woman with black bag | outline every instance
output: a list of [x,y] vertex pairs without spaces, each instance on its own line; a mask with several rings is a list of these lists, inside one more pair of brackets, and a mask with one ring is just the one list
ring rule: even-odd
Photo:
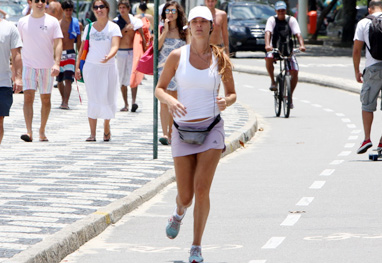
[[[174,124],[172,132],[172,154],[174,161],[178,193],[176,199],[176,208],[169,220],[166,229],[167,236],[172,239],[178,235],[181,222],[195,195],[194,219],[194,236],[189,259],[190,263],[203,262],[203,258],[201,254],[201,240],[207,220],[210,208],[209,192],[216,169],[222,153],[225,149],[224,138],[224,121],[220,117],[220,113],[236,101],[236,95],[232,73],[232,64],[222,48],[209,44],[210,35],[213,29],[213,18],[209,9],[203,6],[199,6],[192,9],[189,14],[188,25],[191,36],[191,43],[171,52],[166,62],[154,94],[161,102],[166,104],[174,119]],[[166,93],[166,89],[170,82],[173,76],[178,84],[178,95],[177,99]],[[224,85],[225,97],[219,97],[219,89],[221,80]]]

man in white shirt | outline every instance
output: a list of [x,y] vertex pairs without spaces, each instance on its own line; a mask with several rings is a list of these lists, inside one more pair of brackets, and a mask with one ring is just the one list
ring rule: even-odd
[[21,135],[21,139],[27,142],[33,142],[32,122],[33,118],[33,104],[36,90],[39,90],[41,101],[41,123],[39,131],[39,137],[40,141],[48,141],[45,134],[45,130],[51,107],[51,94],[54,78],[60,73],[60,62],[62,50],[62,41],[63,35],[58,20],[54,17],[45,13],[46,0],[34,0],[31,2],[32,14],[21,18],[18,23],[18,29],[23,42],[23,49],[22,54],[23,66],[24,116],[27,130],[26,134]]
[[[364,140],[357,152],[359,154],[365,153],[372,145],[371,138],[370,140],[372,121],[373,122],[374,111],[376,111],[378,95],[382,89],[382,60],[379,60],[372,57],[369,50],[370,46],[369,35],[369,30],[371,22],[371,18],[363,18],[357,25],[354,38],[353,53],[353,63],[357,82],[363,83],[360,98],[361,96],[362,110],[362,115],[364,131]],[[378,0],[370,0],[368,11],[370,15],[377,17],[382,15],[382,1]],[[366,61],[363,73],[360,70],[361,51],[365,43],[366,45]],[[381,136],[378,146],[378,150],[382,150],[382,138]],[[382,43],[380,42],[379,49],[382,49]]]
[[[267,52],[266,59],[266,68],[269,75],[271,79],[270,91],[277,91],[274,75],[274,68],[273,64],[277,57],[274,57],[273,48],[280,48],[275,45],[276,35],[279,35],[279,31],[282,26],[289,27],[290,33],[290,39],[294,34],[297,38],[299,43],[299,49],[304,52],[306,50],[303,39],[298,22],[294,17],[286,15],[286,5],[284,1],[279,1],[275,3],[276,16],[271,16],[267,21],[265,29],[265,48]],[[290,68],[286,69],[289,70],[292,77],[291,80],[291,87],[292,95],[297,85],[298,79],[298,72],[299,68],[295,56],[292,56],[289,61],[290,61]],[[294,108],[293,103],[291,103],[291,109]]]

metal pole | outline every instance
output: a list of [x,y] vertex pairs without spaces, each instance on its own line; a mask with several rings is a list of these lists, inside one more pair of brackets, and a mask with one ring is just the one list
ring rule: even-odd
[[301,30],[301,34],[304,39],[307,38],[307,1],[305,0],[299,0],[298,3],[298,17],[299,25]]
[[153,76],[154,74],[153,87],[153,118],[154,122],[153,129],[153,159],[157,159],[158,157],[158,101],[155,96],[155,88],[157,84],[158,80],[158,39],[159,17],[158,10],[159,4],[159,0],[154,0],[154,66],[153,64],[154,69]]

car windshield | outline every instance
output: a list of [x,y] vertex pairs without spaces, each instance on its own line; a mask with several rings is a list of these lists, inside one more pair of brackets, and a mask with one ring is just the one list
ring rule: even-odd
[[267,20],[270,16],[275,15],[275,11],[271,7],[264,5],[256,5],[258,6],[252,5],[248,5],[244,6],[233,6],[231,10],[231,18],[234,19],[246,19],[244,20],[252,19],[263,20]]
[[21,6],[17,5],[1,5],[1,9],[5,12],[10,16],[14,16],[21,15],[22,13],[23,8]]

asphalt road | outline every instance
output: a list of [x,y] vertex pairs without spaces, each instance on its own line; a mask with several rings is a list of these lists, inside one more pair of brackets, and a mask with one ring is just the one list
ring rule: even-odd
[[[234,73],[239,100],[258,113],[260,131],[246,147],[222,159],[215,177],[211,194],[211,211],[203,241],[203,254],[206,262],[213,263],[288,263],[340,263],[380,262],[382,241],[382,211],[380,162],[369,161],[367,154],[357,156],[356,151],[363,138],[359,96],[353,93],[300,82],[294,97],[295,108],[288,119],[274,117],[272,94],[268,90],[269,82],[267,77],[240,73]],[[192,208],[182,224],[180,235],[174,241],[165,238],[165,227],[168,216],[173,212],[176,189],[174,183],[153,199],[122,219],[62,261],[66,263],[129,262],[139,263],[158,262],[186,263],[192,239]],[[378,111],[373,128],[372,139],[376,147],[380,135],[381,119]]]

